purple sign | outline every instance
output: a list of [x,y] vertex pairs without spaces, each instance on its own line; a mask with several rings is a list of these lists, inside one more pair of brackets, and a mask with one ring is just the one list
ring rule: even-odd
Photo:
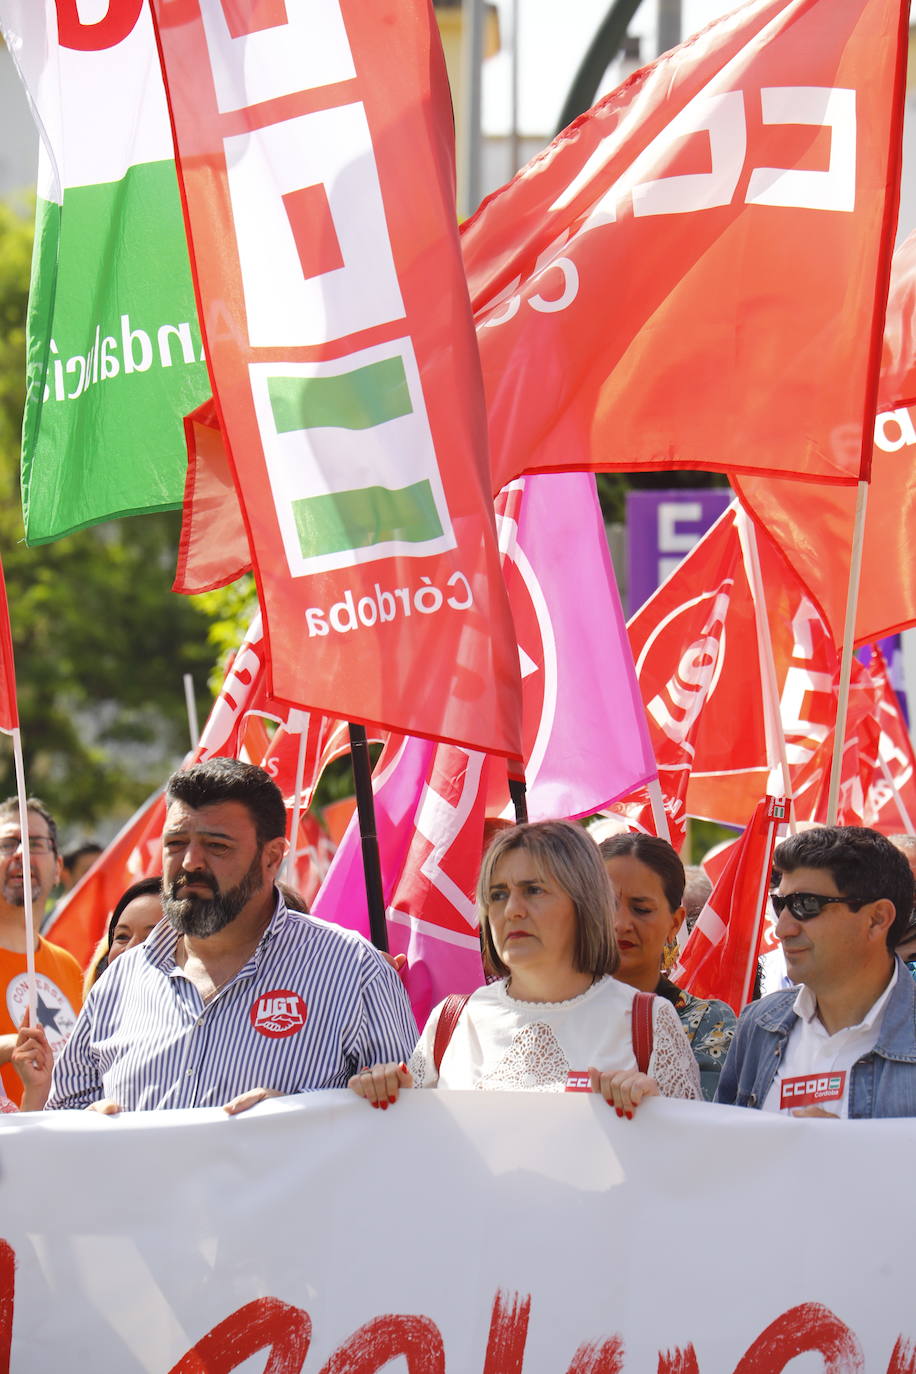
[[710,489],[643,490],[627,492],[628,562],[627,605],[628,619],[636,612],[676,567],[730,504],[734,494],[727,488]]

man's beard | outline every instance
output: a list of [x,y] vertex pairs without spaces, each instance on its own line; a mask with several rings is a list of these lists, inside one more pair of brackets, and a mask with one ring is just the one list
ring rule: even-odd
[[[8,877],[3,885],[3,897],[10,906],[25,908],[25,883],[21,874],[14,877]],[[34,876],[31,881],[33,908],[37,905],[41,892],[40,881]]]
[[[236,918],[250,899],[263,885],[261,861],[261,847],[259,847],[249,870],[237,886],[221,892],[215,879],[210,874],[193,874],[181,869],[163,895],[163,909],[172,926],[181,934],[202,938],[216,934]],[[181,897],[178,890],[186,884],[209,887],[214,895],[208,899],[192,896]]]

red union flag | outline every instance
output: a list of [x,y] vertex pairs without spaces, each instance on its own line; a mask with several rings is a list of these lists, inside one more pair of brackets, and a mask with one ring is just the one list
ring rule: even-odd
[[494,491],[521,472],[563,468],[696,468],[802,476],[849,484],[867,473],[893,226],[896,220],[908,7],[902,0],[753,0],[635,75],[562,133],[507,186],[488,199],[462,233],[487,389]]
[[489,495],[485,410],[475,338],[458,242],[452,188],[451,112],[443,56],[427,0],[319,0],[308,6],[243,6],[191,0],[179,6],[156,0],[153,7],[174,130],[197,295],[219,420],[240,494],[264,614],[274,696],[296,705],[513,755],[521,753],[518,665]]
[[[879,396],[880,411],[876,421],[854,638],[855,644],[866,644],[916,622],[916,566],[911,556],[913,510],[916,502],[916,338],[914,331],[914,278],[916,274],[916,232],[894,254]],[[778,544],[817,602],[838,646],[842,646],[855,508],[855,493],[844,488],[810,484],[787,489],[783,483],[760,477],[741,476],[732,481],[745,507]]]
[[[629,622],[628,630],[673,841],[678,847],[684,838],[685,802],[696,753],[698,733],[708,699],[715,693],[726,656],[725,628],[741,558],[733,505],[724,513],[680,567]],[[643,828],[653,829],[648,806],[637,812],[629,804],[622,809]]]
[[[669,818],[678,842],[686,814],[741,826],[763,791],[782,787],[781,775],[772,772],[778,758],[772,746],[768,749],[758,644],[752,596],[740,545],[737,506],[733,504],[629,623],[630,639],[649,722]],[[773,543],[761,535],[757,543],[787,760],[795,782],[810,788],[812,771],[833,728],[836,710],[837,651],[815,604]],[[651,828],[648,811],[638,799],[618,808],[644,828]]]
[[739,1014],[750,999],[763,932],[772,859],[778,829],[787,814],[784,801],[767,796],[758,805],[740,840],[731,848],[726,865],[691,933],[672,976],[681,987],[697,996],[723,999]]

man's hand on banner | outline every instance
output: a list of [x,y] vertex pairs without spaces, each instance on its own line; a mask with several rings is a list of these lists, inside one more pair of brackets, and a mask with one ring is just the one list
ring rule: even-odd
[[631,1119],[636,1108],[644,1099],[651,1096],[660,1095],[658,1084],[654,1079],[638,1071],[622,1070],[611,1073],[601,1073],[591,1066],[588,1070],[592,1091],[603,1096],[609,1105],[615,1106],[618,1117],[625,1117]]
[[399,1063],[387,1063],[365,1068],[348,1080],[348,1087],[359,1096],[370,1102],[373,1107],[384,1110],[396,1101],[401,1089],[413,1087],[413,1076],[403,1061]]
[[102,1099],[94,1103],[89,1104],[84,1110],[90,1111],[105,1115],[114,1115],[119,1114],[122,1110],[121,1105],[111,1099]]
[[259,1103],[270,1098],[279,1097],[285,1095],[276,1090],[259,1087],[248,1091],[237,1096],[223,1106],[224,1112],[228,1115],[235,1115],[247,1111]]
[[836,1120],[840,1119],[836,1114],[828,1111],[821,1107],[814,1105],[793,1109],[790,1114],[795,1117],[815,1117]]

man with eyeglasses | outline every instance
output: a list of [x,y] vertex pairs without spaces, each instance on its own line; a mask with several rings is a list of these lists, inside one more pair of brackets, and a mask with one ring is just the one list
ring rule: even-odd
[[716,1101],[794,1116],[868,1118],[916,1115],[916,984],[893,952],[914,910],[914,878],[905,856],[880,833],[861,827],[821,827],[792,836],[777,847],[774,854],[776,929],[794,987],[773,993],[743,1010],[720,1077]]
[[[18,1104],[22,1098],[22,1083],[10,1063],[19,1028],[28,1004],[25,920],[25,889],[18,799],[13,796],[0,804],[0,1077],[3,1093]],[[75,959],[66,951],[37,936],[35,950],[37,993],[37,1019],[54,1051],[63,1047],[73,1028],[82,1002],[82,973]],[[36,933],[49,893],[59,879],[60,863],[56,824],[44,804],[35,798],[28,800],[31,892]]]

